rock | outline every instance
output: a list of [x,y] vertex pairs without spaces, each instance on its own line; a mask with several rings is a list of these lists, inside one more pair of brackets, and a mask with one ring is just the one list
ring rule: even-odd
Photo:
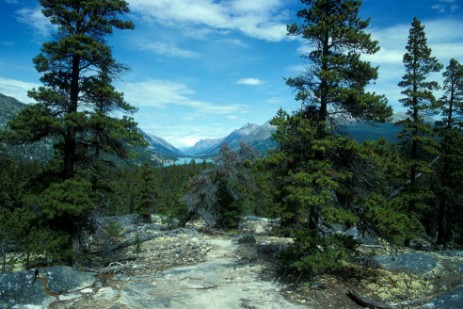
[[10,308],[16,305],[32,305],[41,306],[45,308],[54,301],[57,299],[49,295],[45,292],[40,281],[34,281],[34,271],[24,271],[12,273],[0,274],[0,308]]
[[255,244],[256,242],[256,238],[250,235],[249,235],[241,237],[237,240],[238,242],[238,244]]
[[115,299],[118,297],[119,293],[120,292],[116,291],[110,287],[103,287],[105,288],[101,288],[94,296],[94,299],[101,300],[105,300],[109,301],[110,300]]
[[325,235],[330,236],[328,235],[339,234],[344,233],[347,229],[348,228],[344,225],[335,223],[328,226],[324,225],[322,225],[319,227],[322,234]]
[[274,220],[253,216],[246,216],[240,224],[239,229],[245,232],[248,232],[253,233],[257,235],[269,235],[270,231],[272,230],[272,226],[273,226],[277,225]]
[[456,257],[463,257],[463,251],[461,250],[444,250],[440,251],[440,254],[445,256]]
[[379,242],[372,236],[368,233],[366,232],[362,232],[355,226],[348,229],[345,233],[345,235],[351,237],[356,241],[361,244],[366,245],[379,245]]
[[97,217],[95,220],[98,224],[105,225],[109,224],[113,222],[117,224],[122,227],[126,227],[132,225],[138,225],[142,223],[142,221],[140,217],[136,214],[128,214],[130,215],[116,216],[107,216]]
[[85,294],[92,294],[94,292],[92,288],[86,288],[80,291],[82,292],[80,293]]
[[418,250],[431,251],[432,249],[432,240],[429,236],[425,235],[423,235],[419,237],[419,238],[411,240],[410,243],[410,247],[415,249]]
[[72,294],[59,295],[58,298],[61,301],[65,301],[74,300],[81,297],[82,295],[79,293],[70,293]]
[[[51,267],[38,270],[40,275],[48,284],[48,292],[45,288],[41,280],[34,280],[35,276],[34,271],[25,271],[0,275],[0,309],[3,305],[12,307],[17,306],[39,306],[45,308],[57,299],[65,301],[80,297],[79,293],[72,293],[90,286],[95,282],[94,273],[79,272],[71,267],[63,267]],[[52,296],[58,293],[58,297]]]
[[373,266],[379,266],[389,270],[402,271],[414,274],[422,274],[430,271],[434,269],[437,265],[436,259],[432,256],[428,254],[420,253],[404,253],[394,256],[387,255],[374,257],[373,256],[372,261]]
[[95,281],[95,277],[93,273],[85,272],[80,272],[75,269],[71,267],[63,266],[58,266],[54,267],[50,267],[40,271],[40,273],[44,273],[47,281],[49,290],[57,294],[65,292],[70,292],[83,289],[92,285]]
[[289,247],[289,244],[283,243],[263,243],[258,245],[257,249],[257,253],[258,257],[263,258],[269,257],[271,258],[275,258],[279,255],[278,254],[285,250]]
[[463,285],[460,286],[454,290],[444,294],[434,299],[430,302],[421,307],[424,308],[441,309],[458,309],[463,308]]

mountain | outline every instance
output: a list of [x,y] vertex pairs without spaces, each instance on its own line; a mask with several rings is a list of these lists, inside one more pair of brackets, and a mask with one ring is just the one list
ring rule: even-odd
[[[197,157],[211,157],[217,155],[220,151],[221,145],[227,143],[232,150],[238,150],[242,141],[250,145],[261,154],[266,154],[268,150],[276,147],[276,143],[273,139],[272,134],[277,129],[268,122],[262,125],[251,124],[249,123],[234,131],[224,138],[216,139],[206,139],[198,141],[193,147],[182,150],[187,155]],[[367,140],[375,140],[381,137],[391,142],[398,142],[397,135],[403,128],[392,123],[373,123],[365,121],[344,121],[339,127],[337,131],[341,134],[346,134],[352,138],[360,142]],[[404,118],[404,114],[399,114],[394,118],[399,120]]]
[[217,139],[204,139],[199,141],[193,146],[189,148],[184,149],[183,151],[186,155],[190,156],[194,156],[198,157],[203,156],[207,156],[208,150],[217,146],[217,145],[221,145],[224,138],[221,138]]
[[[162,139],[139,130],[150,146],[144,148],[138,147],[132,149],[136,156],[134,162],[139,165],[148,162],[153,165],[157,166],[164,162],[166,157],[170,159],[175,159],[184,155],[183,153]],[[53,141],[47,138],[31,145],[7,146],[7,152],[12,156],[28,160],[36,160],[45,162],[51,159],[53,155]],[[7,123],[27,105],[20,102],[14,98],[0,94],[0,129],[7,129]],[[119,159],[111,157],[110,160],[116,161],[116,164],[125,164]]]
[[[51,140],[47,138],[42,141],[24,145],[13,146],[9,145],[5,147],[8,154],[26,160],[36,160],[42,162],[50,160],[53,154],[53,146]],[[7,129],[8,122],[23,109],[27,105],[15,99],[15,98],[0,94],[0,129],[2,130]]]
[[4,129],[6,126],[8,122],[12,117],[20,112],[20,111],[25,105],[14,98],[0,94],[0,129]]
[[177,159],[177,158],[187,156],[183,152],[176,148],[165,140],[152,134],[146,133],[139,128],[139,132],[143,135],[144,139],[149,143],[147,149],[158,154],[167,158]]
[[270,149],[275,147],[276,145],[272,138],[272,134],[276,129],[267,122],[263,125],[259,125],[248,123],[239,129],[235,130],[226,137],[218,139],[201,140],[192,147],[184,151],[184,153],[192,156],[203,157],[208,157],[217,155],[220,151],[220,147],[224,144],[227,144],[233,150],[238,150],[242,142],[248,144],[261,154],[265,154]]

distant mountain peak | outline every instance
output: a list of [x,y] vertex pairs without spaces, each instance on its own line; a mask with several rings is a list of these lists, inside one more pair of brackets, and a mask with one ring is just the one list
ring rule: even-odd
[[258,125],[251,123],[246,123],[245,125],[240,128],[240,130],[249,129],[253,129],[257,127],[258,127]]
[[194,156],[205,157],[215,156],[220,152],[220,148],[223,144],[227,144],[232,150],[238,150],[242,142],[250,145],[258,151],[264,153],[269,149],[274,147],[275,144],[272,138],[272,134],[275,128],[267,123],[263,125],[259,125],[251,123],[247,123],[240,128],[235,130],[225,137],[220,139],[204,139],[199,141],[191,148],[184,150],[186,154]]

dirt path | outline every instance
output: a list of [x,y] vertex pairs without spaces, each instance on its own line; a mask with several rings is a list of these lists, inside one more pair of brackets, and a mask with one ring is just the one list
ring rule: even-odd
[[[237,245],[232,243],[232,241],[219,238],[212,238],[208,240],[213,249],[208,253],[207,262],[192,266],[178,267],[167,270],[158,278],[150,282],[153,291],[149,292],[153,297],[148,303],[137,297],[129,299],[121,296],[119,303],[134,308],[152,306],[168,308],[189,308],[193,309],[216,308],[226,309],[230,308],[308,308],[293,304],[285,300],[280,293],[281,286],[277,282],[260,280],[260,266],[252,264],[239,265],[236,260],[236,253]],[[134,278],[128,289],[133,289],[132,297],[138,288],[145,286],[148,282]]]
[[206,241],[211,249],[207,254],[207,258],[205,262],[189,266],[172,267],[161,272],[151,269],[145,265],[133,275],[123,274],[115,276],[102,287],[90,289],[85,294],[81,293],[65,296],[69,299],[63,298],[53,304],[53,308],[109,308],[114,309],[145,308],[205,309],[209,308],[232,309],[238,308],[259,309],[283,309],[308,308],[288,302],[279,291],[283,288],[278,282],[262,278],[263,269],[260,263],[241,263],[237,254],[238,245],[231,240],[218,237],[205,238],[200,241]]

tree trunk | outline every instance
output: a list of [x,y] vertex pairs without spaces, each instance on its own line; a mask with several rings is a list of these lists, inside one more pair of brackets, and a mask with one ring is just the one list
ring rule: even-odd
[[3,238],[1,251],[2,259],[2,272],[5,273],[6,271],[6,240],[4,239]]
[[444,245],[445,243],[445,223],[444,221],[446,204],[445,203],[445,198],[446,197],[442,196],[439,200],[439,204],[438,219],[437,217],[438,223],[438,231],[437,244],[440,245]]
[[[64,176],[63,174],[64,179],[68,179],[74,177],[74,168],[76,160],[76,132],[72,124],[69,128],[69,125],[66,129],[64,144]],[[72,62],[72,71],[70,87],[70,101],[67,107],[67,115],[77,112],[78,108],[79,93],[80,65],[80,56],[74,54]]]

